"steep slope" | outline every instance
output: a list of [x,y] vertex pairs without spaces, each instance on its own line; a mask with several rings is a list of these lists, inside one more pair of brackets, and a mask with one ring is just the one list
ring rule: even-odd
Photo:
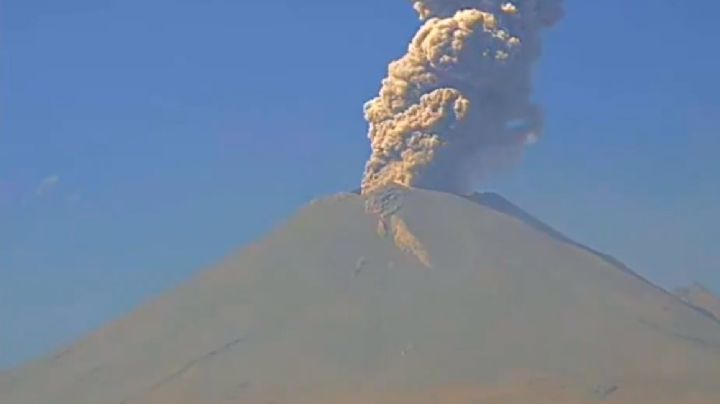
[[705,312],[709,315],[720,321],[720,297],[701,285],[697,283],[687,287],[677,289],[675,292],[681,299],[690,305]]
[[54,356],[32,364],[0,379],[0,401],[4,404],[64,404],[375,403],[589,403],[601,400],[613,403],[718,403],[720,395],[720,325],[674,297],[590,252],[546,234],[516,218],[454,195],[418,190],[389,189],[368,199],[351,193],[314,203],[269,237],[185,285]]
[[490,192],[484,193],[477,193],[467,196],[468,199],[497,211],[518,219],[529,226],[557,240],[594,254],[608,263],[636,277],[641,277],[620,261],[613,256],[600,252],[573,240],[563,234],[522,209],[498,194]]

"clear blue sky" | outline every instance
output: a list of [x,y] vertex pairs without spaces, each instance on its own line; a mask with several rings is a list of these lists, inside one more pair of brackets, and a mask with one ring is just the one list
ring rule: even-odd
[[[4,0],[0,12],[0,368],[14,365],[62,345],[128,310],[267,232],[312,198],[357,187],[368,149],[361,105],[375,95],[390,60],[401,55],[418,22],[405,0],[283,0],[267,1],[207,0]],[[548,118],[546,137],[530,151],[522,165],[486,184],[578,240],[619,257],[642,274],[667,287],[696,280],[720,292],[720,177],[720,100],[719,3],[712,0],[602,0],[567,0],[567,18],[546,37],[546,51],[538,70],[536,98],[544,104]]]

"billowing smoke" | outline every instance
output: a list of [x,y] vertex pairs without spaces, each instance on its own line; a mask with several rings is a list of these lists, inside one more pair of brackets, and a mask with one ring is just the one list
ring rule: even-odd
[[512,2],[493,0],[417,0],[412,2],[424,23],[410,44],[407,54],[390,64],[387,77],[383,81],[379,96],[365,104],[365,117],[368,122],[372,153],[366,167],[362,185],[363,194],[393,183],[466,194],[476,181],[488,170],[516,159],[527,144],[534,143],[542,133],[542,114],[538,106],[530,101],[533,63],[541,56],[541,30],[552,25],[562,17],[562,0],[516,0]]

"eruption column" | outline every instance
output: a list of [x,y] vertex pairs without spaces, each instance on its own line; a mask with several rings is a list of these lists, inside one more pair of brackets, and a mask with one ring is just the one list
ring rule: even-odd
[[562,15],[561,0],[519,0],[512,2],[492,0],[420,0],[412,2],[424,23],[411,42],[405,55],[389,65],[387,77],[383,80],[379,96],[365,104],[365,117],[368,122],[372,153],[366,165],[362,186],[363,194],[390,184],[428,188],[460,193],[467,193],[475,181],[488,171],[517,158],[526,144],[535,143],[542,131],[542,114],[538,106],[530,101],[533,63],[540,57],[541,30],[554,24]]

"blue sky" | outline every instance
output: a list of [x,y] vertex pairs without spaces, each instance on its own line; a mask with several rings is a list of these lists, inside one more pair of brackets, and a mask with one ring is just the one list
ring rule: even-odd
[[[12,366],[67,343],[172,286],[279,224],[312,198],[357,187],[368,150],[361,105],[376,94],[388,61],[402,54],[418,23],[406,0],[331,1],[135,0],[4,0],[0,10],[0,232],[0,367]],[[720,222],[720,129],[720,53],[715,51],[720,3],[709,0],[688,3],[675,0],[601,1],[567,0],[567,18],[546,37],[545,53],[537,71],[536,96],[548,112],[546,137],[529,150],[523,164],[485,184],[578,240],[619,257],[642,274],[667,287],[698,281],[720,292],[720,250],[715,246]]]

